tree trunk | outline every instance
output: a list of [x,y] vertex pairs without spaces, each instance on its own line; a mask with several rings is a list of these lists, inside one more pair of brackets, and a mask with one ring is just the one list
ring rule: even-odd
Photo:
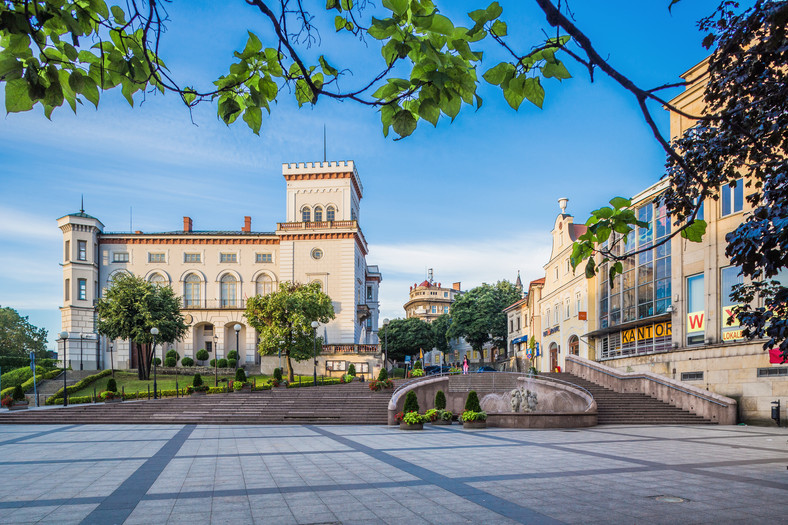
[[152,361],[152,354],[150,344],[141,344],[132,342],[133,350],[137,352],[138,360],[137,358],[138,366],[138,378],[141,380],[150,380],[150,372]]
[[289,350],[287,350],[286,353],[287,378],[287,379],[289,383],[295,382],[294,381],[294,373],[292,364]]

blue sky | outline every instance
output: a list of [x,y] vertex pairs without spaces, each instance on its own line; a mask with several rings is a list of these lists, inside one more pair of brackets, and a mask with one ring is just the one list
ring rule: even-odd
[[[184,214],[193,217],[195,229],[241,229],[244,215],[252,215],[254,231],[273,231],[286,211],[281,163],[322,160],[323,124],[327,127],[327,159],[355,159],[365,190],[360,220],[370,247],[369,264],[378,264],[382,270],[381,303],[383,317],[402,317],[409,284],[423,280],[431,266],[438,282],[462,281],[464,288],[502,279],[514,280],[519,269],[525,282],[543,276],[559,196],[569,198],[568,211],[580,222],[615,195],[631,196],[657,180],[663,171],[664,157],[629,95],[598,72],[593,84],[580,66],[566,62],[575,79],[545,82],[547,96],[542,111],[526,103],[516,112],[507,106],[498,89],[482,82],[479,92],[485,103],[477,113],[466,106],[453,124],[443,118],[437,128],[422,124],[411,137],[397,142],[383,137],[378,113],[369,108],[325,99],[301,110],[289,99],[282,100],[264,120],[260,138],[238,123],[228,128],[215,117],[215,106],[205,103],[190,115],[175,96],[151,96],[131,109],[119,93],[105,93],[97,111],[84,105],[75,117],[68,108],[56,111],[49,122],[38,109],[0,119],[0,305],[13,307],[50,332],[50,342],[60,327],[61,235],[54,220],[78,209],[82,193],[86,212],[98,217],[109,231],[127,231],[133,207],[133,228],[145,231],[181,229]],[[678,80],[678,76],[706,56],[695,22],[715,7],[716,2],[679,2],[669,14],[666,0],[646,1],[572,2],[576,22],[613,66],[647,88]],[[171,21],[160,52],[176,78],[195,79],[204,87],[226,70],[234,50],[243,48],[247,28],[266,38],[265,20],[243,3],[175,1],[168,8]],[[350,67],[355,74],[342,82],[348,90],[370,76],[381,64],[377,43],[369,38],[367,46],[327,28],[322,31],[322,47],[309,53],[324,54],[334,66]],[[501,2],[514,47],[527,50],[549,28],[537,8],[520,0]],[[456,21],[485,2],[443,2],[438,7]],[[668,114],[657,109],[658,125],[668,133]],[[484,71],[504,56],[485,55]]]

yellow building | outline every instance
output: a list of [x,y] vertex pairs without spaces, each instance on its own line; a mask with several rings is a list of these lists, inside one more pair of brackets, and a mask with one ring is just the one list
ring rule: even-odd
[[460,289],[462,283],[458,282],[453,283],[452,288],[442,287],[441,283],[434,283],[433,278],[432,269],[430,269],[428,278],[419,284],[415,284],[410,287],[409,296],[409,300],[403,307],[406,313],[406,318],[417,317],[428,322],[431,322],[441,315],[449,313],[450,307],[456,298],[462,293]]

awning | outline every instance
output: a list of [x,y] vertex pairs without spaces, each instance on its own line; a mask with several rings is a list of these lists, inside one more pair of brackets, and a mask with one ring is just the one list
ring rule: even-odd
[[527,334],[526,336],[523,336],[516,338],[511,341],[513,344],[522,343],[526,343],[528,339],[528,338]]

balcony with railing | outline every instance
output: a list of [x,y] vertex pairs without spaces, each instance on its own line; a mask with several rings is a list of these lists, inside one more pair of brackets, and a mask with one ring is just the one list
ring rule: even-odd
[[187,310],[241,310],[245,309],[245,299],[213,299],[193,300],[182,299],[182,309]]
[[380,345],[376,344],[327,344],[322,346],[322,354],[376,354],[381,352]]
[[295,222],[277,223],[278,230],[286,231],[312,229],[352,228],[358,228],[358,221],[354,220],[341,220],[339,221],[302,222]]

